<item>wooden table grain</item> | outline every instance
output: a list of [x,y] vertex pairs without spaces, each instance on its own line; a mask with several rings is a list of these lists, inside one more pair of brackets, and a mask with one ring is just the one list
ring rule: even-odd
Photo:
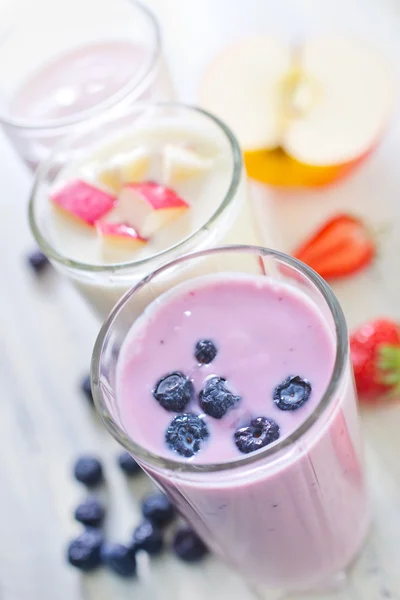
[[[199,600],[208,596],[216,600],[251,600],[253,596],[236,575],[212,557],[201,566],[187,567],[168,554],[148,564],[141,560],[139,580],[126,582],[104,572],[83,577],[65,564],[65,542],[79,530],[72,517],[73,507],[86,493],[71,477],[71,464],[80,452],[92,452],[103,458],[108,482],[102,491],[108,506],[107,534],[113,539],[125,541],[138,519],[138,502],[151,485],[145,478],[128,484],[115,465],[118,449],[79,390],[79,381],[87,371],[98,324],[78,295],[52,270],[37,279],[26,265],[25,255],[34,245],[28,229],[26,209],[31,177],[5,139],[0,137],[0,264],[3,274],[0,295],[0,600],[187,600]],[[380,48],[399,76],[400,36],[400,4],[395,0],[318,0],[155,0],[150,2],[162,21],[167,52],[178,91],[185,100],[194,101],[197,78],[206,61],[225,42],[250,31],[272,31],[286,36],[328,29],[344,30],[361,36]],[[387,226],[376,265],[366,273],[334,286],[351,326],[378,314],[400,317],[399,259],[400,253],[400,177],[399,173],[400,119],[395,115],[381,147],[351,178],[327,190],[296,193],[271,192],[254,185],[253,193],[262,200],[273,246],[288,251],[325,216],[341,209],[361,214],[375,224]],[[342,587],[329,595],[315,595],[319,599],[377,600],[400,599],[400,405],[389,404],[362,413],[366,444],[366,462],[370,485],[373,525],[364,550]]]

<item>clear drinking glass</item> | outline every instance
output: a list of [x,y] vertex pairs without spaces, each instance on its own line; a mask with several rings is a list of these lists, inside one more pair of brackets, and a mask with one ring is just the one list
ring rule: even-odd
[[23,160],[33,169],[47,156],[55,144],[75,127],[88,121],[94,117],[121,105],[129,105],[137,101],[172,100],[173,94],[168,72],[162,56],[159,26],[153,14],[137,0],[69,0],[63,3],[50,0],[13,0],[10,4],[5,22],[0,23],[0,123]]
[[[252,244],[263,243],[253,215],[253,204],[248,196],[247,181],[243,166],[241,151],[233,134],[223,123],[212,115],[198,108],[166,103],[142,106],[135,105],[102,120],[95,129],[90,128],[71,138],[63,140],[50,157],[38,170],[32,192],[29,210],[30,226],[39,246],[53,263],[79,290],[99,316],[104,318],[122,295],[145,275],[168,261],[188,252],[225,244],[242,242]],[[149,130],[154,138],[159,128],[170,133],[172,142],[176,131],[197,131],[213,140],[224,156],[224,167],[217,166],[218,186],[210,191],[210,213],[200,220],[192,230],[183,230],[181,239],[176,239],[174,244],[156,253],[143,258],[120,263],[94,264],[87,260],[78,240],[69,246],[70,253],[66,254],[59,242],[59,230],[54,230],[54,213],[49,201],[50,190],[67,164],[69,170],[74,162],[89,160],[105,143],[106,138],[112,140],[112,144],[121,137],[125,139],[130,128],[135,135],[139,132],[146,136]],[[180,279],[182,270],[180,267],[171,277]],[[134,145],[129,145],[129,150],[135,149]]]
[[[141,281],[120,300],[102,327],[95,345],[92,362],[92,386],[96,406],[108,430],[137,460],[143,468],[169,496],[182,514],[212,548],[261,593],[266,589],[280,591],[306,590],[330,585],[357,555],[368,528],[369,515],[362,461],[362,447],[344,315],[331,289],[316,273],[300,262],[281,253],[260,247],[232,246],[207,250],[182,257],[162,267]],[[187,280],[194,275],[215,273],[258,274],[283,282],[300,290],[315,304],[331,330],[336,346],[336,356],[333,373],[324,395],[312,414],[289,436],[253,455],[247,455],[239,460],[218,464],[202,464],[176,459],[168,459],[152,453],[129,436],[120,415],[116,386],[116,370],[120,349],[131,325],[148,303],[158,297],[165,288],[164,284],[177,269],[181,269]]]

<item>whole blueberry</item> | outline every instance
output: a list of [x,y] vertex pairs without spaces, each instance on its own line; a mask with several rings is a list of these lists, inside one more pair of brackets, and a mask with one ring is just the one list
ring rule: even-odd
[[213,341],[208,339],[202,339],[197,342],[195,348],[195,357],[198,363],[204,364],[208,364],[212,362],[215,358],[217,354],[217,349]]
[[36,250],[29,254],[27,259],[30,266],[34,272],[38,274],[45,270],[50,264],[49,260],[47,258],[40,250]]
[[149,496],[144,499],[142,505],[142,513],[145,519],[147,519],[153,523],[157,527],[161,528],[172,522],[175,516],[175,511],[174,507],[166,495],[162,493],[157,493]]
[[102,545],[100,554],[102,563],[120,576],[129,577],[133,576],[136,572],[136,563],[135,552],[133,548],[130,548],[121,544],[106,542]]
[[163,550],[164,544],[163,536],[161,530],[148,520],[144,520],[133,532],[133,550],[144,550],[150,555],[154,556],[159,554]]
[[132,456],[128,452],[124,451],[119,454],[118,459],[118,464],[121,469],[127,476],[132,477],[142,473],[142,469]]
[[99,566],[101,562],[100,551],[104,540],[104,536],[100,530],[92,528],[87,528],[81,535],[69,543],[67,551],[67,557],[70,564],[79,569],[87,572],[92,570]]
[[192,381],[181,372],[173,372],[161,378],[157,383],[153,391],[153,396],[165,410],[176,412],[182,412],[194,396],[194,387]]
[[213,418],[220,419],[231,409],[235,407],[241,399],[241,397],[235,395],[226,388],[226,380],[220,377],[212,377],[206,381],[204,388],[200,391],[199,398],[200,406],[205,413]]
[[89,374],[82,379],[81,384],[80,386],[82,391],[90,402],[93,403],[93,398],[91,386],[91,379]]
[[165,437],[166,442],[169,448],[182,456],[189,458],[195,455],[200,450],[202,442],[206,440],[209,436],[207,426],[203,419],[196,415],[192,414],[183,414],[177,416],[173,419],[166,432]]
[[93,497],[89,497],[77,506],[74,513],[75,519],[80,522],[84,524],[92,527],[96,527],[100,526],[104,519],[105,513],[105,509],[103,505],[97,498]]
[[249,453],[260,449],[270,444],[278,439],[280,435],[280,431],[279,427],[275,421],[269,418],[263,417],[259,417],[252,420],[248,426],[242,428],[235,432],[234,437],[236,445],[241,453]]
[[89,487],[95,486],[100,483],[103,479],[103,471],[102,466],[100,462],[96,457],[86,455],[77,459],[74,466],[74,475],[77,480],[82,483]]
[[299,409],[311,396],[312,387],[309,381],[301,378],[300,376],[290,376],[276,387],[273,393],[273,399],[276,405],[282,410],[286,411]]
[[179,558],[187,562],[196,562],[203,558],[208,552],[206,545],[192,529],[186,526],[178,530],[175,535],[172,546],[175,553]]

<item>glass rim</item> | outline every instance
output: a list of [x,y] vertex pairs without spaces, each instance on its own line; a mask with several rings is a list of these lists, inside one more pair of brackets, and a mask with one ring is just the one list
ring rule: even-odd
[[81,111],[75,114],[57,119],[29,119],[10,117],[6,116],[0,110],[0,124],[30,131],[42,131],[57,130],[88,121],[102,113],[106,112],[125,100],[133,91],[143,86],[147,79],[151,78],[153,72],[161,55],[162,44],[160,27],[157,19],[154,13],[140,0],[122,0],[136,7],[145,17],[148,21],[153,32],[153,39],[151,53],[148,60],[148,64],[142,75],[138,78],[133,77],[120,89],[108,98],[90,108]]
[[[337,390],[348,359],[348,337],[347,326],[343,311],[332,289],[315,271],[297,259],[279,251],[254,245],[228,245],[205,250],[182,256],[160,267],[145,277],[122,296],[104,322],[96,339],[91,360],[91,384],[95,406],[106,428],[117,441],[137,458],[144,461],[150,467],[161,468],[188,474],[220,472],[252,465],[277,454],[297,441],[309,431],[330,404]],[[336,349],[334,367],[329,382],[321,399],[310,415],[293,433],[256,452],[237,459],[220,463],[192,463],[161,456],[145,448],[129,437],[115,421],[108,408],[103,396],[100,380],[103,349],[109,332],[120,313],[133,296],[146,285],[170,268],[184,262],[216,253],[224,253],[239,252],[255,253],[263,257],[271,257],[299,271],[306,276],[320,293],[325,301],[334,320]]]
[[[128,109],[131,110],[146,107],[154,109],[161,108],[184,109],[204,116],[212,121],[216,126],[220,128],[228,140],[233,162],[232,174],[229,186],[224,196],[216,209],[204,224],[176,243],[150,256],[137,260],[133,260],[102,265],[96,265],[71,259],[58,252],[47,240],[42,234],[35,215],[35,200],[44,175],[50,170],[54,156],[62,143],[58,145],[48,158],[37,169],[29,200],[28,214],[30,228],[39,247],[49,259],[67,267],[82,272],[92,273],[96,272],[107,273],[115,273],[128,268],[142,267],[162,257],[166,257],[186,244],[195,240],[211,227],[230,204],[234,198],[239,186],[243,170],[243,164],[242,153],[238,141],[228,126],[216,116],[198,106],[175,102],[158,102],[156,103],[138,103]],[[78,136],[82,135],[83,131],[79,130]],[[71,140],[70,136],[67,141]]]

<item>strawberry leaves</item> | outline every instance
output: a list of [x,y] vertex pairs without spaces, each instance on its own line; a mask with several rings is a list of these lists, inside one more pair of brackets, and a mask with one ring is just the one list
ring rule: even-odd
[[379,370],[379,383],[383,384],[389,388],[389,393],[391,396],[400,393],[400,348],[393,345],[382,345],[379,349],[377,362],[377,366]]

